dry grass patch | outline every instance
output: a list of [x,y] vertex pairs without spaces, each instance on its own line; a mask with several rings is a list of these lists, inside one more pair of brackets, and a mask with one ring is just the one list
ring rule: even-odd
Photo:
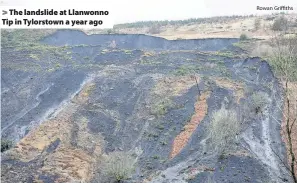
[[211,77],[211,80],[215,81],[218,86],[222,88],[231,89],[235,92],[235,95],[237,103],[239,103],[240,99],[244,97],[244,84],[242,83],[237,82],[230,80],[226,78],[215,77]]
[[[179,77],[167,77],[160,79],[156,85],[153,89],[153,93],[156,95],[163,96],[180,96],[190,89],[190,88],[196,84],[196,82],[194,78],[187,76],[181,76]],[[197,75],[197,80],[199,83],[199,78]]]
[[236,112],[232,110],[228,110],[223,107],[221,109],[213,113],[210,125],[209,124],[208,130],[212,147],[217,151],[220,152],[224,153],[228,150],[233,147],[234,143],[236,142],[236,138],[239,133],[241,129],[240,123],[237,117],[237,116]]
[[[180,77],[165,77],[161,79],[159,79],[157,83],[151,92],[152,100],[151,98],[152,103],[150,108],[151,114],[159,116],[163,115],[167,113],[169,108],[174,107],[175,107],[174,103],[172,101],[172,97],[180,96],[186,92],[192,87],[196,84],[195,78],[194,78],[187,76],[182,76]],[[200,78],[196,77],[198,83],[199,79]]]
[[135,170],[136,166],[136,158],[134,158],[131,154],[127,152],[116,151],[110,153],[104,157],[103,158],[102,164],[98,165],[100,166],[101,179],[103,179],[100,181],[111,182],[120,182],[127,179],[131,178],[131,177]]

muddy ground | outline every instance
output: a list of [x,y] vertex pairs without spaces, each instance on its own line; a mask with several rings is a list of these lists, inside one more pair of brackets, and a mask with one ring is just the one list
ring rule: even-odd
[[[102,156],[114,151],[132,152],[137,161],[137,166],[133,176],[125,182],[188,182],[192,183],[209,182],[292,182],[281,162],[285,160],[286,152],[280,134],[281,111],[274,106],[282,102],[278,96],[282,91],[267,62],[258,58],[250,58],[239,48],[233,45],[240,40],[234,39],[169,40],[143,35],[87,35],[79,31],[61,30],[44,38],[36,45],[29,47],[2,45],[2,70],[1,133],[3,138],[12,140],[15,144],[13,148],[2,154],[1,168],[2,182],[103,182],[98,169]],[[223,107],[236,110],[242,121],[242,128],[233,150],[224,155],[216,153],[209,142],[208,128],[212,114]],[[261,91],[267,96],[268,104],[260,114],[252,113],[245,117],[246,105],[250,102],[252,94]],[[13,40],[13,34],[8,38]]]

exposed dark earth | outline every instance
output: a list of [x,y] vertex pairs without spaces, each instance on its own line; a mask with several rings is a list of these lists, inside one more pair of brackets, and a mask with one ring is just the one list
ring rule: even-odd
[[[210,39],[169,41],[165,39],[143,35],[87,35],[81,31],[59,30],[41,39],[36,43],[17,42],[13,32],[5,33],[6,41],[2,45],[1,56],[2,64],[1,73],[1,133],[2,137],[14,142],[14,147],[2,153],[1,174],[3,182],[104,182],[98,170],[101,158],[115,151],[131,152],[137,161],[133,176],[124,182],[179,183],[237,182],[266,183],[292,182],[288,172],[282,163],[286,158],[286,150],[280,134],[282,111],[274,106],[282,101],[277,97],[282,91],[267,62],[258,58],[249,58],[247,54],[237,46],[239,39]],[[218,154],[210,144],[208,129],[212,114],[223,107],[237,111],[242,127],[233,148],[225,154]],[[262,92],[267,100],[267,105],[258,113],[246,114],[246,106],[250,103],[252,94]]]

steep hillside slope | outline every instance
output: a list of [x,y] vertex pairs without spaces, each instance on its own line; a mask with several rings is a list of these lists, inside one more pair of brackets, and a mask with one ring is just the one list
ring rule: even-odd
[[[210,39],[169,41],[165,39],[143,35],[87,35],[80,31],[60,30],[43,38],[40,42],[29,45],[4,45],[2,51],[2,114],[1,118],[2,128],[2,137],[16,142],[15,146],[2,154],[1,169],[2,182],[106,182],[101,170],[106,168],[102,160],[113,152],[130,152],[136,161],[136,166],[132,176],[127,182],[214,182],[291,182],[287,171],[281,163],[286,157],[285,147],[281,139],[280,130],[281,111],[275,107],[275,103],[283,103],[276,97],[282,90],[266,61],[256,58],[250,58],[239,48],[235,46],[239,39]],[[213,114],[222,108],[236,111],[241,128],[236,137],[236,142],[227,153],[218,153],[210,142],[209,128]],[[253,104],[253,94],[262,94],[266,101],[260,112]],[[7,34],[9,44],[13,42],[15,36],[12,32]]]

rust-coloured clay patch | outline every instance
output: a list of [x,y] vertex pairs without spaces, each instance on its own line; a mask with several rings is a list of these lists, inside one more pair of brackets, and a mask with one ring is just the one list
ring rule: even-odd
[[181,152],[180,151],[184,148],[184,147],[187,143],[193,133],[199,124],[204,118],[207,112],[207,99],[209,98],[210,94],[209,90],[208,92],[205,92],[200,96],[195,104],[195,113],[191,118],[190,122],[184,126],[184,130],[174,139],[172,149],[170,156],[171,159]]
[[[29,132],[30,133],[18,143],[15,148],[11,150],[15,158],[25,162],[28,162],[34,159],[42,158],[44,164],[38,171],[44,172],[55,175],[59,175],[63,182],[73,182],[76,180],[88,181],[91,179],[94,172],[94,164],[102,153],[102,139],[98,136],[90,134],[87,127],[87,119],[83,117],[77,118],[73,118],[73,116],[79,107],[87,102],[89,94],[94,86],[92,83],[87,83],[79,94],[73,98],[73,100],[64,109],[59,112],[55,118],[45,121],[37,127]],[[46,151],[49,145],[59,138],[60,144],[53,152],[47,153]],[[93,152],[88,152],[86,149],[91,145],[93,145]]]

